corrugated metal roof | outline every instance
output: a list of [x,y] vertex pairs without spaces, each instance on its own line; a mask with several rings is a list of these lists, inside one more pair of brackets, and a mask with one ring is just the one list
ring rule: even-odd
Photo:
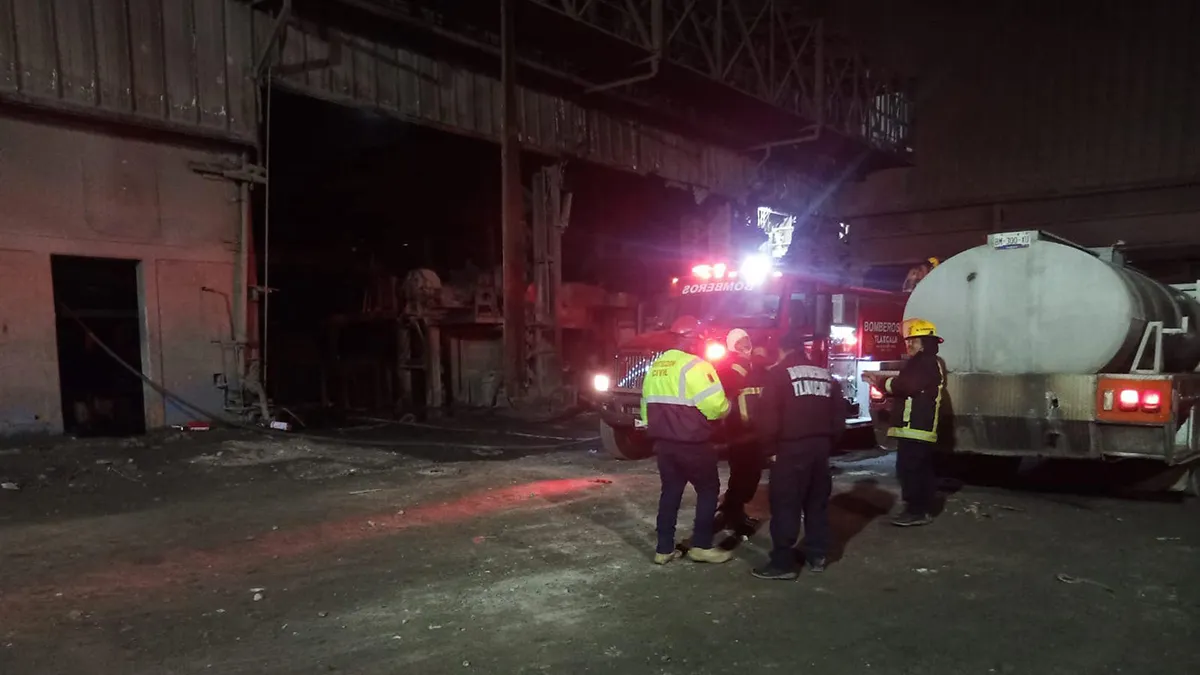
[[236,139],[253,140],[255,133],[254,84],[249,71],[253,62],[250,26],[251,7],[235,0],[6,0],[0,3],[0,97],[35,103],[86,113],[109,113],[158,124],[202,130]]

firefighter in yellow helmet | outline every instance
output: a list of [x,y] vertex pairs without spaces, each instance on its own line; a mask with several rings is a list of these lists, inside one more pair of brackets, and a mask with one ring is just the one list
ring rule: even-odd
[[703,343],[699,336],[699,322],[694,318],[685,316],[675,321],[670,330],[678,336],[676,348],[667,350],[652,363],[644,379],[640,417],[646,425],[647,435],[653,441],[661,482],[661,490],[657,518],[657,544],[654,563],[665,564],[679,557],[675,539],[676,521],[684,492],[689,482],[698,494],[691,546],[687,552],[688,557],[696,562],[723,563],[731,559],[731,552],[714,547],[714,524],[720,487],[717,449],[712,441],[716,424],[729,413],[730,405],[714,367],[697,353],[703,353]]
[[937,355],[939,344],[943,341],[932,322],[919,318],[909,318],[902,323],[902,332],[909,358],[896,376],[885,379],[875,373],[869,378],[875,386],[893,399],[889,436],[898,439],[897,468],[905,510],[892,521],[894,525],[907,527],[925,525],[931,522],[936,494],[936,477],[933,463],[946,382],[945,365]]

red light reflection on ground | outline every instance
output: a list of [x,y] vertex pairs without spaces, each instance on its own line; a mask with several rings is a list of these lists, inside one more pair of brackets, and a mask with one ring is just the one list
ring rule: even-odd
[[218,549],[204,550],[178,549],[166,552],[159,561],[149,564],[117,562],[104,569],[74,577],[59,584],[51,584],[14,593],[0,593],[0,615],[20,616],[36,609],[54,611],[49,605],[89,598],[104,598],[136,591],[155,591],[182,583],[191,583],[260,567],[267,563],[388,536],[407,529],[451,524],[494,515],[521,508],[554,506],[544,500],[563,497],[579,498],[584,491],[602,487],[614,479],[606,477],[546,480],[474,493],[450,502],[405,508],[403,512],[358,515],[288,531],[273,531],[250,541],[232,542]]

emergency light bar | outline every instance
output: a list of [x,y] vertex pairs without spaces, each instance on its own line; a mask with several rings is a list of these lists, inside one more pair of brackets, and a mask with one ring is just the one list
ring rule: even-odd
[[[774,270],[772,260],[766,256],[760,255],[752,255],[743,260],[738,270],[731,270],[727,264],[723,262],[697,264],[691,268],[692,276],[700,280],[742,279],[752,286],[756,286],[766,281],[768,277],[780,278],[782,271]],[[677,283],[677,279],[673,279],[673,283]]]

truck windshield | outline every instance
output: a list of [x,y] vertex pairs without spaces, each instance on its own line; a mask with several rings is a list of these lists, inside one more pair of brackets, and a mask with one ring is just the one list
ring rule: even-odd
[[775,325],[780,305],[780,295],[757,292],[711,292],[674,296],[668,302],[667,323],[681,316],[690,315],[707,322],[711,322],[721,325],[735,325],[741,327],[770,327]]

